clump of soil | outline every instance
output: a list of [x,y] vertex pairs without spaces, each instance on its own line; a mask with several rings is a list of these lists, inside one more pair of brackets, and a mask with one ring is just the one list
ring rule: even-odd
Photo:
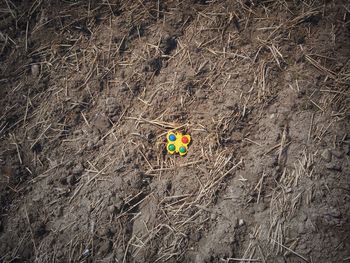
[[[349,121],[350,53],[349,2],[343,1],[42,1],[5,1],[1,3],[0,32],[0,141],[0,262],[249,262],[346,262],[350,256],[350,207],[349,192],[350,152]],[[185,157],[167,155],[165,134],[171,130],[188,132],[193,140]]]

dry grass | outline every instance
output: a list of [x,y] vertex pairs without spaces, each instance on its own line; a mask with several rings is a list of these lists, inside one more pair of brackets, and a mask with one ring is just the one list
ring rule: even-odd
[[[129,148],[137,148],[136,161],[142,170],[155,181],[182,169],[197,176],[196,181],[185,194],[169,196],[157,201],[156,224],[139,235],[132,233],[121,238],[124,253],[122,262],[126,262],[156,247],[161,243],[156,253],[155,262],[164,262],[171,258],[181,259],[188,249],[187,233],[192,229],[204,229],[217,194],[238,169],[244,166],[244,156],[232,153],[235,145],[227,147],[225,134],[233,131],[236,125],[248,125],[254,108],[257,116],[263,116],[267,107],[282,88],[277,85],[274,78],[289,65],[290,54],[283,47],[300,24],[316,16],[325,17],[323,4],[303,0],[299,9],[283,0],[264,4],[259,8],[239,0],[227,6],[219,1],[210,1],[210,5],[199,8],[189,7],[190,16],[184,17],[177,29],[183,33],[177,39],[177,47],[172,54],[165,54],[161,47],[162,33],[155,31],[184,12],[183,1],[174,4],[167,10],[161,10],[161,2],[123,1],[119,9],[111,0],[96,4],[71,2],[47,20],[45,14],[32,25],[29,20],[40,10],[45,10],[44,1],[36,1],[23,13],[9,0],[5,0],[4,16],[9,15],[17,22],[26,22],[24,42],[20,44],[5,33],[1,33],[1,56],[7,48],[22,45],[27,56],[36,58],[37,63],[27,61],[15,72],[18,76],[13,82],[13,87],[8,96],[17,93],[23,94],[24,100],[8,104],[0,117],[0,135],[2,140],[10,142],[15,148],[19,163],[38,175],[32,183],[53,177],[55,171],[65,166],[72,159],[79,159],[89,141],[88,137],[93,127],[91,109],[100,105],[98,85],[103,85],[103,91],[107,97],[117,89],[125,86],[130,98],[121,98],[122,109],[115,120],[109,119],[111,127],[104,131],[92,145],[105,144],[94,153],[88,152],[83,175],[68,200],[69,205],[77,206],[89,189],[97,187],[104,182],[114,182],[115,167],[127,158]],[[314,178],[313,169],[315,154],[307,148],[300,150],[302,157],[294,163],[294,167],[287,167],[287,152],[294,139],[288,136],[288,125],[282,127],[280,142],[265,151],[265,155],[277,152],[277,162],[280,169],[280,178],[274,182],[274,188],[263,188],[271,174],[264,173],[258,179],[252,192],[257,192],[256,204],[262,202],[262,192],[270,198],[269,210],[270,214],[268,235],[257,226],[252,233],[253,238],[247,242],[241,257],[222,258],[222,262],[267,262],[266,255],[283,253],[287,251],[308,262],[307,258],[294,250],[293,246],[287,245],[282,218],[291,218],[301,206],[305,192],[298,189],[302,180]],[[317,59],[325,55],[315,53],[300,46],[305,61],[321,73],[328,87],[309,95],[309,101],[324,115],[332,109],[332,120],[329,124],[315,126],[313,114],[308,137],[309,143],[320,143],[335,121],[344,120],[349,112],[349,67],[348,63],[338,72],[325,66]],[[249,80],[234,89],[237,108],[228,114],[221,112],[212,116],[212,123],[195,119],[190,116],[184,120],[176,116],[181,114],[181,110],[195,101],[189,95],[179,91],[181,83],[178,71],[190,69],[193,76],[192,84],[198,89],[203,89],[219,98],[239,78],[243,68]],[[203,146],[192,146],[197,153],[185,160],[163,156],[164,136],[168,130],[186,130],[197,132],[215,140]],[[141,214],[134,211],[154,197],[153,191],[142,191],[137,193],[131,192],[126,201],[130,206],[111,219],[121,224],[126,220],[135,221]],[[73,238],[67,245],[70,261],[76,261],[85,249],[82,244],[93,246],[95,232],[91,231]],[[146,75],[141,68],[155,57],[170,66],[175,73],[164,81],[157,80],[157,69]],[[28,46],[30,34],[44,32],[45,25],[57,22],[57,37],[50,39],[33,49]],[[148,148],[143,129],[152,129],[157,133],[152,160],[146,153]],[[82,132],[77,136],[68,133],[67,127],[74,122],[74,111],[79,112],[82,122],[75,126]],[[36,256],[46,258],[45,246],[37,246],[30,227],[30,235],[26,234],[23,238],[32,237]],[[248,37],[244,32],[258,22],[253,45],[246,46]],[[49,158],[50,145],[60,147],[55,152],[65,149],[54,164]],[[102,197],[92,205],[98,219],[105,208]],[[114,13],[121,10],[126,25],[116,33],[115,25],[119,20]],[[179,104],[160,105],[159,100],[163,94],[176,99]],[[40,71],[30,81],[29,89],[24,74],[38,66]],[[249,132],[243,140],[257,147],[264,147],[261,143],[249,138]],[[25,148],[35,153],[30,161],[26,160]],[[143,83],[141,90],[136,92],[133,86],[136,83]],[[142,28],[145,20],[154,26],[147,29]],[[148,37],[143,39],[141,30],[147,30]],[[12,75],[0,82],[10,83]],[[14,122],[9,121],[15,112],[17,117]],[[62,78],[53,76],[56,71],[62,74]],[[207,140],[197,138],[198,142],[203,144]],[[96,22],[95,16],[100,16],[101,23]],[[62,21],[69,18],[69,22],[63,25]],[[40,155],[38,147],[45,149]],[[51,80],[45,79],[51,72]],[[119,39],[113,39],[118,32]],[[126,76],[120,77],[122,70]],[[262,246],[258,241],[265,242]]]

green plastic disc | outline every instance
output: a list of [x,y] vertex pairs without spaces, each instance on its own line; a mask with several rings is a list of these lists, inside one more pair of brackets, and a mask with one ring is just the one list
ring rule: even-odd
[[186,153],[186,148],[183,146],[182,145],[179,149],[179,152],[182,153]]
[[175,145],[174,144],[170,144],[168,147],[168,150],[171,151],[175,151]]

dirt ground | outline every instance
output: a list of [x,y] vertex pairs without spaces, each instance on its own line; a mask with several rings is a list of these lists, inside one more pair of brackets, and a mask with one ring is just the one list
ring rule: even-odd
[[[160,1],[140,0],[118,1],[38,0],[32,1],[2,0],[0,7],[0,262],[222,262],[309,263],[350,262],[350,32],[350,2],[345,0],[250,0],[224,1],[194,0]],[[192,141],[187,156],[169,155],[166,150],[166,135],[168,131],[180,131],[192,135]]]

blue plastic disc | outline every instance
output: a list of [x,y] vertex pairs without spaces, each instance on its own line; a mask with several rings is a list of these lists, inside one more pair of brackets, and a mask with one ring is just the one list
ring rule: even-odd
[[169,137],[170,142],[171,141],[175,141],[176,140],[176,136],[174,134],[170,134]]

